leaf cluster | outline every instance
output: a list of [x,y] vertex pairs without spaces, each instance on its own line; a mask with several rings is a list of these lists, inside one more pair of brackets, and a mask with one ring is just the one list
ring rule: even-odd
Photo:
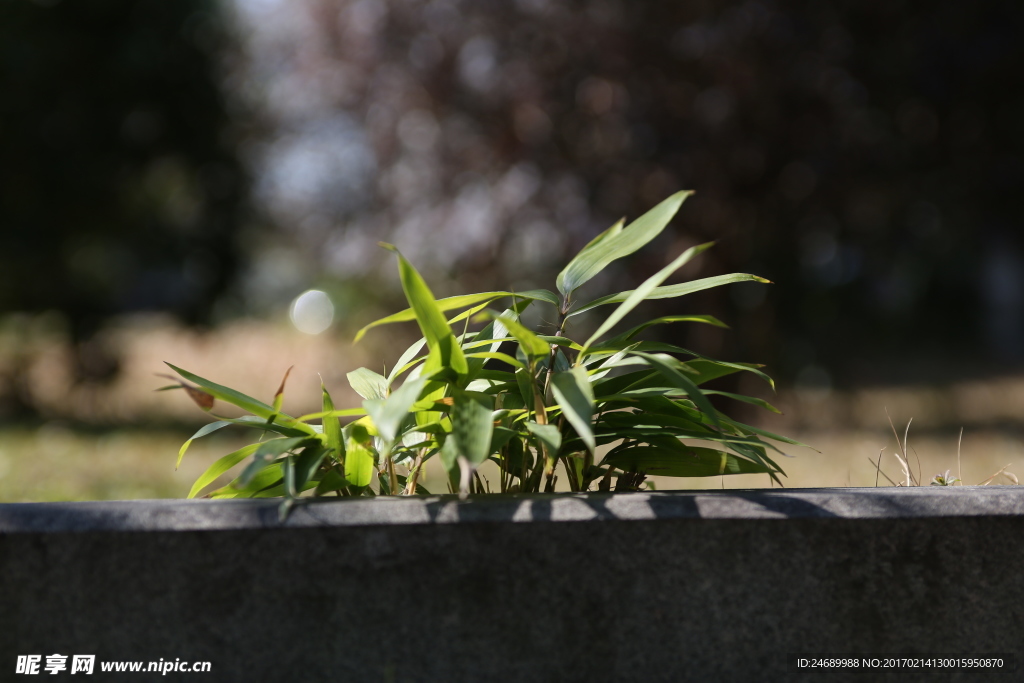
[[[776,410],[763,400],[704,388],[708,381],[737,372],[750,372],[772,385],[772,380],[753,364],[719,361],[675,345],[642,340],[642,333],[652,326],[687,322],[726,327],[710,315],[676,315],[657,318],[623,331],[618,329],[624,318],[644,300],[674,298],[709,288],[742,281],[769,282],[754,275],[736,273],[665,286],[669,276],[713,244],[702,244],[685,251],[635,289],[576,304],[577,290],[614,261],[635,252],[660,234],[690,193],[680,191],[627,226],[620,221],[586,245],[557,276],[556,291],[489,292],[436,299],[416,269],[391,245],[409,308],[363,327],[356,338],[381,325],[415,321],[424,335],[403,354],[386,377],[364,367],[347,374],[351,386],[364,399],[360,408],[337,410],[326,387],[322,391],[322,412],[295,418],[282,412],[284,381],[271,406],[173,366],[185,388],[198,405],[209,412],[218,399],[246,410],[249,416],[217,421],[198,430],[193,440],[233,423],[260,428],[267,438],[220,458],[194,483],[190,498],[235,466],[248,461],[233,482],[208,494],[211,498],[284,496],[283,514],[303,492],[349,496],[429,494],[421,482],[424,463],[437,456],[448,474],[448,490],[462,494],[493,492],[478,469],[490,460],[500,473],[494,492],[552,492],[562,476],[571,491],[638,489],[649,475],[696,477],[762,472],[776,481],[784,474],[773,458],[778,449],[770,441],[801,445],[790,439],[732,420],[709,400],[712,394]],[[608,306],[608,313],[589,336],[577,342],[568,330],[575,315]],[[525,324],[522,314],[533,305],[554,309],[557,325],[546,333]]]

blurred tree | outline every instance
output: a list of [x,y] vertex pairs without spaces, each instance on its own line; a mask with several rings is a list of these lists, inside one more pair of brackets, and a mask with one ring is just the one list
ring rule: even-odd
[[231,122],[219,85],[219,63],[231,46],[215,0],[107,0],[91,2],[11,0],[0,4],[0,219],[4,237],[0,258],[0,311],[58,311],[65,316],[79,351],[79,379],[99,379],[116,372],[116,360],[89,340],[105,319],[115,314],[145,310],[168,311],[191,323],[207,320],[217,296],[231,280],[237,268],[236,235],[244,207],[247,181],[238,160]]

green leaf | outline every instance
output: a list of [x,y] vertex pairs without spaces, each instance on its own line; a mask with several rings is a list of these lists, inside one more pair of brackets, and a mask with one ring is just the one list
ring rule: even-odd
[[295,459],[294,466],[294,486],[300,490],[311,480],[319,467],[328,453],[328,449],[319,444],[306,447],[299,456]]
[[200,438],[231,424],[233,423],[229,421],[219,421],[205,425],[201,428],[181,446],[176,464],[175,469],[179,467],[185,453],[194,439]]
[[195,497],[201,490],[210,484],[223,474],[241,462],[246,458],[254,453],[261,444],[255,443],[246,446],[229,454],[224,456],[213,463],[194,483],[187,497],[190,499]]
[[517,436],[517,431],[499,426],[494,426],[491,443],[489,449],[489,454],[497,453],[511,441],[513,437]]
[[[734,273],[725,275],[715,276],[689,282],[659,287],[646,296],[646,300],[673,298],[735,282],[753,281],[763,283],[770,283],[769,280],[750,274]],[[590,302],[568,313],[567,318],[580,314],[602,305],[624,302],[635,290],[629,290],[605,296]]]
[[550,351],[550,346],[537,335],[523,325],[517,320],[503,314],[499,316],[491,312],[487,312],[508,329],[509,333],[513,335],[525,354],[530,358],[536,358],[546,356]]
[[453,446],[458,456],[464,457],[475,467],[485,462],[491,453],[490,447],[493,433],[492,406],[480,400],[480,396],[456,389],[453,396],[454,404],[451,414],[452,431],[447,440],[455,442]]
[[556,281],[557,289],[567,298],[573,291],[599,273],[612,262],[636,251],[660,234],[685,200],[693,192],[685,191],[674,194],[643,215],[624,229],[618,229],[614,226],[587,245],[566,267],[559,275]]
[[323,433],[327,447],[331,449],[335,454],[336,459],[340,462],[344,462],[345,452],[345,447],[339,417],[332,414],[334,411],[334,407],[332,399],[322,381],[321,385],[322,391],[322,404],[324,415],[322,419],[323,429]]
[[723,365],[717,362],[698,358],[684,362],[683,365],[696,372],[690,374],[695,384],[700,385],[723,376],[726,376],[741,371],[740,364]]
[[398,360],[387,377],[389,384],[393,382],[395,378],[407,369],[417,356],[421,349],[426,345],[426,338],[421,338],[407,349]]
[[274,462],[255,475],[247,485],[242,485],[239,478],[227,485],[208,494],[210,498],[246,498],[255,497],[261,492],[282,482],[283,472],[280,462]]
[[[444,312],[464,308],[483,302],[489,302],[509,295],[509,292],[485,292],[474,294],[453,296],[441,299],[436,301],[438,312]],[[375,327],[387,324],[412,321],[417,319],[418,315],[414,306],[373,322],[365,326],[358,331],[355,338],[355,342],[359,342],[366,332]]]
[[210,394],[216,398],[236,406],[266,420],[273,418],[278,422],[284,425],[309,434],[315,434],[315,430],[310,425],[298,422],[294,418],[274,410],[273,407],[230,388],[214,383],[199,376],[170,364],[165,363],[173,370],[181,376],[193,382],[202,387]]
[[535,436],[548,447],[548,452],[553,456],[557,454],[562,444],[562,436],[556,425],[546,424],[539,424],[533,421],[528,421],[525,423],[527,430]]
[[637,326],[613,339],[608,342],[610,343],[631,341],[636,335],[650,327],[656,325],[680,322],[699,322],[712,325],[721,328],[728,329],[728,325],[722,322],[713,316],[707,315],[677,315],[673,316],[666,316],[654,319]]
[[382,399],[386,398],[389,392],[390,384],[387,378],[365,367],[361,367],[346,374],[352,388],[364,399]]
[[522,299],[539,301],[551,304],[557,307],[560,303],[558,296],[554,293],[545,289],[537,289],[520,292],[511,292],[510,295],[518,299]]
[[[548,290],[539,289],[516,293],[516,292],[499,291],[455,296],[441,299],[436,302],[441,312],[445,312],[469,307],[481,303],[487,303],[505,297],[512,297],[542,301],[558,306],[559,302],[558,297]],[[358,331],[354,342],[358,342],[372,328],[387,324],[412,321],[418,317],[413,307],[372,322]]]
[[390,447],[397,441],[399,428],[416,402],[430,378],[421,376],[421,377],[407,381],[386,399],[375,399],[363,401],[363,405],[373,421],[381,437]]
[[[774,380],[758,368],[762,365],[746,363],[735,363],[715,360],[707,357],[685,348],[670,344],[643,341],[620,347],[622,348],[647,353],[670,353],[687,354],[696,358],[679,364],[679,370],[688,373],[696,384],[702,384],[712,379],[740,371],[753,373],[774,389]],[[606,353],[619,350],[620,346],[611,346],[606,343],[587,351],[588,355],[597,352]]]
[[258,400],[224,386],[212,382],[174,365],[168,362],[164,363],[181,376],[193,382],[207,390],[214,397],[236,406],[265,419],[272,417],[277,412],[270,406]]
[[468,371],[468,367],[461,348],[457,342],[440,307],[422,277],[394,246],[381,244],[395,253],[398,258],[400,277],[404,291],[430,349],[430,356],[427,362],[431,369],[451,368],[456,374],[465,375]]
[[637,446],[622,450],[607,457],[603,463],[626,471],[641,472],[656,476],[693,477],[703,477],[730,474],[746,474],[771,472],[769,468],[762,464],[748,460],[726,452],[700,447],[691,447],[677,441],[678,448],[667,448],[651,446]]
[[799,441],[759,428],[738,422],[729,418],[722,416],[722,421],[737,428],[745,433],[750,433],[759,435],[773,440],[792,445],[809,448],[818,452],[821,452],[808,445]]
[[344,477],[335,467],[328,471],[323,476],[317,485],[314,494],[316,496],[321,496],[329,492],[342,490],[348,487],[349,483]]
[[501,463],[502,468],[507,472],[516,476],[522,476],[524,472],[533,468],[534,462],[532,455],[529,449],[524,447],[523,439],[515,438],[508,442],[506,450],[507,459]]
[[465,354],[467,359],[489,359],[498,360],[516,368],[525,368],[526,366],[518,360],[506,354],[498,352],[478,352]]
[[552,345],[563,346],[577,351],[582,350],[583,347],[579,344],[570,339],[564,337],[544,335],[536,335],[542,340]]
[[520,394],[525,406],[531,409],[534,405],[534,380],[529,370],[516,370],[515,377]]
[[353,439],[349,439],[347,447],[344,467],[345,471],[345,478],[353,487],[367,487],[372,481],[375,465],[375,459],[373,451]]
[[624,302],[607,318],[583,345],[585,349],[591,346],[593,342],[611,329],[673,273],[697,255],[711,247],[715,243],[706,243],[688,249],[657,273],[648,279],[628,296]]
[[777,414],[783,414],[776,408],[763,399],[728,392],[706,389],[702,391],[705,395],[710,394],[719,395],[739,401],[744,402],[761,407]]
[[649,354],[632,350],[631,354],[645,359],[673,386],[682,389],[693,402],[711,421],[715,427],[720,429],[720,424],[717,412],[694,382],[676,367],[682,363],[676,359],[663,354]]
[[255,475],[268,466],[278,457],[284,454],[312,441],[309,437],[294,437],[273,439],[260,443],[253,456],[253,461],[243,472],[239,479],[239,483],[244,486],[250,483]]
[[594,410],[594,394],[585,368],[575,367],[571,371],[555,373],[552,380],[552,391],[565,416],[592,454],[595,450],[596,444],[591,424]]
[[[449,434],[440,451],[440,457],[443,467],[451,475],[457,473],[458,467],[457,459],[459,454],[456,440]],[[457,476],[455,480],[457,483]]]

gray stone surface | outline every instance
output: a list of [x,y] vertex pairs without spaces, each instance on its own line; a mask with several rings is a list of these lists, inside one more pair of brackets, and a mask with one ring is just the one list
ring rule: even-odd
[[931,670],[845,673],[794,672],[786,661],[788,653],[927,654],[1022,654],[1024,598],[1024,490],[1017,487],[925,487],[917,489],[820,489],[499,497],[461,501],[449,498],[318,501],[299,506],[282,525],[275,501],[168,501],[0,505],[0,681],[34,679],[13,674],[17,654],[96,654],[98,660],[210,660],[211,674],[95,674],[86,680],[326,681],[1017,681],[1024,673]]

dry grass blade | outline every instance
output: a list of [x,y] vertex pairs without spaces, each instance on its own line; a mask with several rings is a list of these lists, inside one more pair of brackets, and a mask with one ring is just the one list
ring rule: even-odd
[[[1013,464],[1009,463],[993,474],[988,478],[979,484],[981,486],[985,486],[992,482],[996,478],[1000,475],[1005,473],[1005,470]],[[1015,483],[1016,477],[1014,476],[1011,480]]]
[[963,432],[963,426],[960,431],[958,443],[957,462],[958,460],[958,473],[957,477],[961,486],[963,485],[962,477],[961,460],[961,451]]
[[919,485],[922,480],[922,469],[920,457],[915,448],[911,448],[911,451],[914,452],[915,456],[918,466],[918,470],[917,479],[914,485]]
[[906,448],[910,425],[913,419],[912,417],[908,422],[906,428],[903,442],[901,443],[891,418],[888,413],[886,408],[884,408],[886,414],[892,430],[903,457],[898,453],[894,453],[894,455],[900,463],[906,486],[915,486],[919,484],[914,478],[909,466],[909,460]]
[[880,470],[881,452],[880,453],[878,462],[872,461],[868,457],[867,459],[872,465],[876,467],[876,488],[877,486],[877,474],[881,474],[888,482],[894,486],[900,485],[895,482],[882,471]]

